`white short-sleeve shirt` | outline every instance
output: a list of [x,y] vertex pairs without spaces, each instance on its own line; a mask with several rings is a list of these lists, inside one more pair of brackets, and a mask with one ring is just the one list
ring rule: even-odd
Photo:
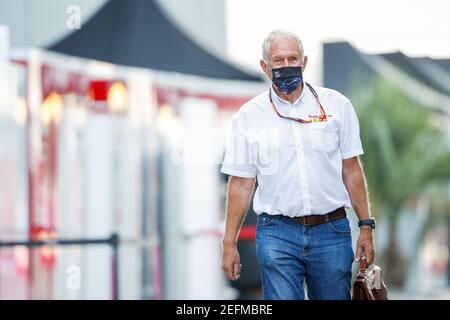
[[[253,208],[256,213],[280,214],[292,217],[316,214],[325,214],[340,207],[351,207],[350,199],[343,181],[342,170],[343,160],[363,154],[358,120],[351,102],[344,96],[335,90],[314,86],[326,113],[329,117],[327,121],[304,124],[279,117],[272,108],[269,97],[269,89],[242,106],[233,118],[232,130],[229,138],[221,172],[229,175],[249,178],[257,177],[258,185],[254,195]],[[320,107],[310,89],[304,84],[301,96],[292,104],[276,95],[275,91],[271,90],[272,98],[279,113],[285,116],[307,119],[320,115]]]

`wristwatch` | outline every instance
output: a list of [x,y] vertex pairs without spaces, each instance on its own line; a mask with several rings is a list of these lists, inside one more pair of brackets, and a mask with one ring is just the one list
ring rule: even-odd
[[375,218],[369,218],[367,219],[359,220],[358,223],[358,227],[365,226],[371,226],[372,229],[375,229],[376,224],[375,222]]

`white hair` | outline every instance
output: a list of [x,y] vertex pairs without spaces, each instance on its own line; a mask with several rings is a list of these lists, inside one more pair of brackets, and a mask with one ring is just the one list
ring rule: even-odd
[[289,37],[294,39],[298,43],[300,51],[301,56],[301,60],[303,60],[304,54],[304,50],[302,42],[300,38],[294,33],[289,31],[279,30],[274,30],[269,33],[264,40],[262,46],[262,55],[264,60],[267,61],[269,60],[269,55],[272,42],[276,39],[280,37]]

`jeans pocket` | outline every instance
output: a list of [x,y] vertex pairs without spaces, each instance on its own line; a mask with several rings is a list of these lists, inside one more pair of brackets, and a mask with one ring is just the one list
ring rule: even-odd
[[337,233],[342,234],[351,234],[351,230],[349,220],[346,218],[336,219],[338,220],[329,221],[328,223],[332,230]]
[[258,215],[257,220],[257,227],[261,227],[270,225],[271,224],[275,221],[276,217],[275,215],[263,214],[265,213]]

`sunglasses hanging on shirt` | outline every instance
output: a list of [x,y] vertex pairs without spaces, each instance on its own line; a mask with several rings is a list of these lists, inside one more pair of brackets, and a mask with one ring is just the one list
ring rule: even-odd
[[270,87],[269,94],[270,101],[273,108],[279,117],[301,123],[323,122],[327,121],[328,117],[319,99],[318,95],[311,85],[306,82],[304,82],[308,87],[311,91],[316,99],[320,107],[320,115],[315,118],[308,120],[304,120],[304,119],[285,116],[281,115],[276,108],[271,95],[272,87]]

